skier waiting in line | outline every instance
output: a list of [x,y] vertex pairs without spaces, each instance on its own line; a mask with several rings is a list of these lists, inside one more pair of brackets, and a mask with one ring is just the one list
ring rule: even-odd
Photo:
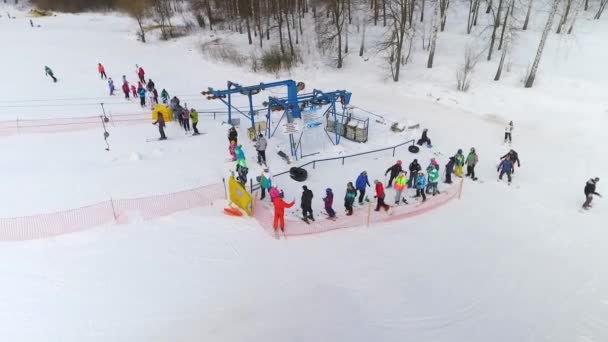
[[145,72],[143,68],[136,65],[137,68],[138,66],[138,70],[137,72],[139,79],[140,82],[145,84]]
[[445,167],[446,167],[445,172],[445,183],[448,184],[452,184],[452,180],[451,177],[454,170],[455,164],[455,159],[454,157],[450,157],[448,162]]
[[303,192],[301,198],[301,207],[303,214],[303,219],[307,224],[309,219],[313,221],[314,221],[314,218],[312,208],[312,200],[314,196],[312,191],[307,188],[304,184],[303,188]]
[[504,142],[505,143],[509,142],[510,145],[512,142],[512,141],[513,121],[510,121],[508,125],[505,127]]
[[426,144],[428,148],[432,147],[431,140],[428,136],[428,129],[424,128],[421,137],[417,142],[418,145],[421,146],[424,144]]
[[192,127],[194,132],[193,135],[200,135],[200,133],[197,128],[199,117],[198,112],[193,108],[191,108],[190,113],[190,117],[192,120]]
[[187,108],[187,104],[185,104],[184,109],[183,107],[180,114],[182,119],[183,127],[186,133],[186,134],[190,132],[189,113],[189,111]]
[[247,182],[248,168],[246,162],[243,160],[239,160],[236,167],[237,173],[238,175],[236,180],[244,186],[245,186]]
[[414,188],[415,177],[422,169],[420,165],[417,160],[418,159],[414,159],[412,163],[409,166],[410,176],[411,176],[409,180],[408,187],[413,188]]
[[333,204],[333,198],[334,196],[331,188],[327,188],[326,191],[326,195],[323,199],[324,203],[324,207],[330,219],[331,217],[332,219],[336,217],[334,209],[332,208]]
[[134,99],[137,98],[138,93],[137,92],[137,88],[133,85],[130,86],[130,87],[132,95]]
[[260,181],[259,179],[261,192],[260,200],[264,200],[266,193],[272,186],[271,174],[268,168],[265,168],[260,176]]
[[110,96],[113,96],[114,94],[115,89],[114,82],[111,77],[109,78],[108,79],[108,84]]
[[459,149],[454,157],[456,162],[455,167],[455,172],[454,172],[456,176],[462,178],[463,174],[463,168],[465,160],[462,149]]
[[405,204],[408,204],[406,199],[401,197],[403,196],[402,195],[403,191],[407,189],[407,180],[405,171],[401,171],[397,177],[396,177],[394,182],[395,196],[395,205],[399,205],[402,200]]
[[[429,165],[429,167],[434,167],[438,172],[440,168],[440,166],[438,162],[437,162],[435,158],[431,158]],[[428,170],[428,167],[427,168]]]
[[401,160],[397,160],[397,162],[386,170],[385,173],[385,178],[390,171],[390,176],[386,187],[389,188],[392,186],[393,181],[402,171],[402,162]]
[[159,103],[158,98],[158,93],[155,87],[154,89],[153,87],[152,92],[155,105]]
[[180,102],[178,98],[174,96],[171,100],[169,106],[173,114],[177,119],[180,127],[183,127],[183,123],[181,114],[182,110],[182,107],[180,106]]
[[98,70],[101,79],[107,79],[107,76],[105,71],[105,67],[100,63],[98,63]]
[[467,165],[467,170],[466,177],[470,176],[472,180],[476,181],[477,179],[475,175],[475,167],[479,160],[475,150],[475,148],[471,148],[470,152],[467,157],[466,160],[465,164]]
[[277,232],[279,226],[284,233],[285,224],[284,215],[284,210],[287,208],[291,208],[295,203],[294,201],[287,203],[280,197],[273,198],[274,212],[273,229]]
[[235,127],[233,126],[232,125],[228,132],[228,139],[229,141],[233,141],[237,142],[238,137],[238,133]]
[[149,104],[151,109],[153,109],[155,105],[156,104],[154,100],[154,96],[153,92],[149,91],[147,92],[148,102]]
[[428,172],[428,177],[429,189],[432,195],[435,196],[435,195],[440,193],[438,190],[438,184],[440,176],[439,171],[435,168],[431,168]]
[[351,216],[353,213],[353,206],[357,193],[356,189],[354,187],[352,182],[348,182],[344,201],[345,204],[344,204],[347,216]]
[[143,109],[146,105],[146,91],[142,86],[140,89],[139,87],[138,93],[140,101],[140,105]]
[[231,141],[229,145],[229,152],[232,158],[232,161],[237,161],[236,150],[236,141]]
[[368,179],[366,170],[365,172],[364,170],[357,178],[355,183],[356,189],[359,192],[360,196],[359,194],[358,204],[362,204],[365,197],[366,187],[371,186]]
[[497,169],[497,172],[501,172],[499,174],[499,180],[502,180],[503,175],[507,173],[508,183],[510,186],[512,179],[511,175],[513,170],[513,163],[510,158],[506,158],[502,160]]
[[235,149],[235,154],[237,162],[237,163],[244,162],[245,162],[245,155],[241,145],[237,145]]
[[149,79],[146,86],[146,89],[151,92],[151,90],[152,92],[154,88],[155,90],[155,83],[151,80],[153,79]]
[[266,164],[266,155],[267,141],[264,136],[264,135],[260,133],[257,139],[255,144],[255,148],[257,152],[258,164]]
[[122,75],[122,79],[123,85],[126,84],[128,84],[128,82],[125,75]]
[[375,185],[375,197],[377,200],[377,205],[375,211],[379,211],[381,207],[382,208],[386,211],[390,209],[389,205],[385,204],[384,200],[385,198],[385,194],[384,190],[383,185],[380,181],[376,180],[374,181]]
[[506,159],[508,159],[512,161],[513,167],[512,173],[514,173],[515,169],[515,163],[517,163],[517,166],[521,168],[520,163],[518,156],[518,154],[515,150],[511,149],[509,152],[500,158],[501,160]]
[[123,83],[122,88],[122,90],[125,96],[125,99],[130,100],[130,94],[129,87],[128,83]]
[[53,72],[51,68],[47,66],[45,66],[45,75],[48,76],[52,78],[54,83],[58,82],[57,81],[57,78],[55,77]]
[[164,130],[165,126],[165,121],[162,113],[158,112],[157,115],[157,121],[153,122],[153,125],[158,125],[160,136],[159,140],[164,140],[168,139],[166,138]]
[[586,199],[582,207],[583,209],[587,210],[592,207],[592,202],[594,194],[595,195],[601,197],[603,197],[598,193],[596,191],[596,186],[600,179],[597,177],[590,179],[586,184],[584,190],[584,192]]
[[164,89],[162,89],[160,96],[161,96],[161,100],[164,105],[167,105],[169,101],[170,96],[168,92]]
[[420,171],[415,178],[414,184],[415,182],[416,193],[415,197],[421,197],[424,199],[421,201],[426,202],[426,198],[425,189],[427,185],[427,181],[425,176],[423,172],[421,171]]

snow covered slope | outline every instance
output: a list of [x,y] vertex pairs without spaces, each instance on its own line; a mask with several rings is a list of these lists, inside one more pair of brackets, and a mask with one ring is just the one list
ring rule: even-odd
[[[387,119],[416,121],[429,128],[443,168],[447,156],[475,145],[481,160],[476,170],[483,183],[465,182],[463,198],[425,215],[403,221],[281,241],[273,240],[252,220],[222,216],[220,206],[201,208],[156,220],[120,226],[108,226],[51,239],[0,244],[0,336],[6,341],[401,341],[522,341],[595,342],[608,340],[608,276],[604,264],[608,235],[602,223],[608,218],[605,201],[598,199],[592,212],[579,213],[584,182],[591,176],[603,176],[608,170],[603,127],[606,123],[605,75],[597,58],[581,65],[581,72],[569,71],[572,83],[563,83],[563,73],[531,90],[480,82],[466,95],[454,93],[452,68],[425,71],[413,68],[401,84],[386,83],[375,65],[351,58],[345,70],[301,68],[292,77],[306,82],[309,88],[351,90],[355,105],[384,115]],[[0,119],[100,115],[98,102],[108,103],[112,113],[141,113],[136,104],[107,96],[107,86],[96,75],[96,64],[101,61],[117,83],[123,74],[134,80],[134,64],[142,65],[156,84],[201,109],[219,107],[195,95],[208,86],[220,87],[229,79],[245,84],[273,80],[272,75],[252,74],[241,68],[205,61],[196,50],[197,37],[144,46],[134,41],[130,19],[113,15],[67,15],[35,20],[43,27],[31,28],[22,13],[15,12],[16,19],[0,18],[0,37],[3,43]],[[111,152],[105,152],[101,129],[67,133],[12,136],[0,139],[3,199],[0,215],[6,217],[67,209],[114,197],[139,196],[172,191],[218,182],[232,165],[224,162],[226,151],[225,126],[206,118],[200,126],[208,134],[190,139],[170,124],[168,142],[144,142],[158,133],[151,124],[111,129]],[[311,180],[317,208],[324,187],[337,188],[335,208],[340,212],[343,187],[363,169],[379,180],[394,158],[384,155],[374,159],[353,160],[344,166],[322,166]],[[515,120],[514,146],[523,161],[512,186],[495,182],[497,158],[510,148],[502,145],[503,126],[510,118]],[[386,126],[373,123],[370,143],[321,148],[325,156],[344,154],[391,145],[410,137],[391,134]],[[281,179],[289,199],[299,197],[298,184]],[[43,76],[44,65],[52,66],[60,80],[56,85]],[[270,154],[274,173],[288,167]],[[456,60],[462,53],[443,50],[443,59]],[[402,151],[395,156],[408,164],[415,156]],[[606,31],[582,38],[601,43]],[[599,70],[594,78],[582,71],[593,65]],[[251,145],[245,147],[249,159],[253,157]],[[596,46],[598,56],[606,51]]]

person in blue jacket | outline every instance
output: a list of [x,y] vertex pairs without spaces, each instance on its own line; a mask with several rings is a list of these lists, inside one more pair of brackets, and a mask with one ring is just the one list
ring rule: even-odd
[[512,179],[511,175],[513,171],[513,162],[511,159],[507,158],[502,160],[497,169],[497,172],[501,172],[499,174],[499,180],[502,180],[503,175],[507,173],[508,183],[510,186]]
[[140,104],[143,109],[146,105],[146,92],[145,88],[142,87],[138,89],[138,93],[140,100]]
[[426,196],[425,191],[427,184],[427,180],[423,172],[421,172],[423,171],[419,172],[415,179],[416,196],[414,197],[418,197],[422,196],[423,200],[421,201],[426,201]]
[[365,197],[366,187],[370,186],[366,171],[363,171],[357,178],[355,183],[356,189],[360,194],[358,200],[359,204],[362,204]]

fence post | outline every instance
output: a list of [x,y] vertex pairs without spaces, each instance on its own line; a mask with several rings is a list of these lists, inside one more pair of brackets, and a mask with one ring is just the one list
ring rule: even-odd
[[393,152],[392,156],[395,157],[396,147],[393,147]]
[[315,169],[316,163],[316,161],[313,161],[313,169]]
[[367,228],[371,227],[370,226],[371,218],[371,213],[372,203],[370,202],[368,203],[368,207],[367,224]]
[[462,178],[461,181],[459,188],[459,192],[458,196],[459,200],[461,199],[462,195],[464,180],[464,178]]
[[225,178],[222,178],[223,186],[224,186],[225,198],[227,201],[228,197],[226,187],[226,185]]
[[343,156],[342,161],[342,165],[344,165],[345,159]]
[[213,114],[213,118],[215,122],[216,119],[216,112],[214,111]]
[[250,179],[250,194],[254,193],[253,192],[253,181],[251,177]]

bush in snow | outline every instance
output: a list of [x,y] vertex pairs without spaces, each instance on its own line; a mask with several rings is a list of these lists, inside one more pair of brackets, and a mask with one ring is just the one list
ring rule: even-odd
[[475,54],[475,52],[473,48],[469,46],[465,50],[464,62],[460,69],[456,72],[457,84],[457,90],[464,92],[468,91],[471,83],[471,77],[479,58],[479,56]]

